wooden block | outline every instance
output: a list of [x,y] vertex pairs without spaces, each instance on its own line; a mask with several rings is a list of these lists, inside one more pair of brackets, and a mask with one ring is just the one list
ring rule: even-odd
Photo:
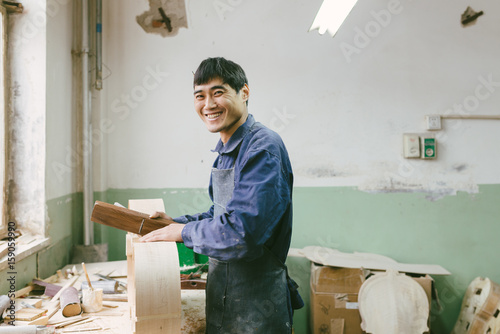
[[111,301],[122,302],[126,302],[128,301],[128,297],[127,294],[106,294],[104,295],[103,296],[103,301]]
[[131,199],[128,203],[128,208],[132,210],[136,211],[150,215],[157,211],[161,212],[165,212],[165,210],[164,203],[162,199]]
[[48,316],[43,316],[39,318],[28,323],[28,325],[36,325],[43,326],[47,325],[49,320]]
[[41,308],[43,301],[42,299],[36,298],[16,298],[15,301],[16,305],[22,305],[22,303],[25,303],[36,308]]
[[96,201],[93,210],[91,217],[91,221],[141,235],[144,235],[150,232],[174,223],[176,223],[171,220],[160,218],[151,219],[148,214],[143,213],[114,205],[98,201]]
[[16,319],[20,321],[31,321],[36,319],[40,317],[45,313],[48,311],[45,309],[24,308],[23,308],[17,311],[16,312]]
[[31,321],[20,321],[16,320],[14,324],[16,325],[14,326],[33,326],[31,325],[43,326],[47,325],[49,320],[48,316],[43,316]]

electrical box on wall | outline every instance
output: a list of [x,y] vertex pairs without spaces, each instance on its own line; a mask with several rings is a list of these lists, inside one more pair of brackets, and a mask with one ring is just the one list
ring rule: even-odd
[[414,134],[408,133],[403,135],[403,152],[404,158],[413,159],[435,159],[437,156],[437,143],[435,137],[431,134]]
[[407,158],[420,158],[420,137],[416,134],[404,134],[403,139],[404,153],[404,157]]
[[424,159],[432,159],[436,158],[436,142],[435,138],[423,137],[421,137],[421,158]]
[[442,130],[441,117],[440,115],[427,115],[425,116],[426,122],[426,126],[427,130]]

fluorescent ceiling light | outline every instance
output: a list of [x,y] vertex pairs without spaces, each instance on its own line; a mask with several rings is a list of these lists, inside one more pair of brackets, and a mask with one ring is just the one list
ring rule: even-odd
[[357,1],[358,0],[324,0],[309,31],[317,29],[322,36],[327,30],[332,37],[336,34],[338,30],[346,18],[353,8]]

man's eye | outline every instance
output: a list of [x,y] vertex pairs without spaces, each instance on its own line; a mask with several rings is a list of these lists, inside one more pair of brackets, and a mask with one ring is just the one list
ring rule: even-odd
[[219,96],[223,94],[223,91],[217,91],[213,94],[216,96]]
[[203,100],[203,95],[195,95],[195,99],[201,100],[202,98]]

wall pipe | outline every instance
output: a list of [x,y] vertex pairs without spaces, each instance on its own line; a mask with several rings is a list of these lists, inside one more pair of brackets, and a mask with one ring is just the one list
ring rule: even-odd
[[93,224],[90,219],[93,205],[92,168],[92,149],[91,136],[92,130],[90,104],[89,69],[89,11],[88,0],[81,0],[82,26],[82,40],[81,44],[82,68],[82,126],[83,178],[84,234],[84,246],[94,245]]
[[97,90],[102,90],[102,0],[96,0],[96,77],[95,86]]

